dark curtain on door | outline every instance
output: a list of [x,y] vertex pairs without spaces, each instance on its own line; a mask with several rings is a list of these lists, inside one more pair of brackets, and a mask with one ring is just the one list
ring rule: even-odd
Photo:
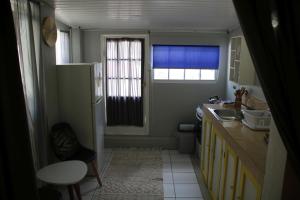
[[107,125],[110,126],[122,125],[129,126],[136,126],[143,127],[143,89],[142,85],[143,81],[144,51],[144,41],[140,39],[124,38],[113,38],[111,39],[107,39],[106,44],[106,59],[107,95],[106,107],[107,117]]
[[29,135],[29,131],[27,122],[26,111],[22,82],[18,57],[17,42],[14,26],[13,17],[9,0],[3,0],[1,4],[0,10],[3,17],[0,18],[0,22],[2,34],[0,38],[0,46],[1,50],[0,55],[1,60],[0,77],[0,128],[1,126],[0,136],[0,200],[10,200],[29,199],[34,200],[38,199],[36,187],[35,174],[32,155],[31,152],[31,145]]
[[273,117],[282,139],[288,152],[288,157],[290,158],[294,168],[300,176],[300,116],[299,91],[300,81],[300,2],[297,0],[284,1],[272,0],[267,1],[255,0],[233,0],[247,44],[253,60],[257,74],[271,110]]

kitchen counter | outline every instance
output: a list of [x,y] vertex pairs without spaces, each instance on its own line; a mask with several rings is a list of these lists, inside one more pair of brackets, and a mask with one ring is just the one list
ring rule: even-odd
[[262,186],[265,172],[265,168],[267,149],[267,145],[264,140],[265,135],[269,131],[255,131],[250,129],[239,121],[219,121],[214,114],[213,109],[229,109],[222,106],[223,105],[213,104],[203,104],[203,110],[205,114],[208,118],[212,119],[212,124],[222,135],[224,139],[231,147],[236,153],[244,165],[248,168]]

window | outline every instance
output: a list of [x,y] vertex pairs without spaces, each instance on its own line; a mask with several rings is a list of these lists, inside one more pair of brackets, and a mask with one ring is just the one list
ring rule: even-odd
[[69,51],[70,49],[69,36],[69,32],[68,32],[57,30],[57,34],[56,49],[56,64],[62,64],[69,63],[70,61],[70,55]]
[[143,63],[142,44],[142,40],[138,39],[114,39],[112,38],[107,40],[107,56],[106,60],[107,66],[107,96],[137,97],[141,97],[142,93],[142,89],[141,85],[142,81],[142,69]]
[[216,74],[218,70],[219,66],[219,46],[190,45],[153,45],[153,59],[154,79],[157,80],[216,80]]

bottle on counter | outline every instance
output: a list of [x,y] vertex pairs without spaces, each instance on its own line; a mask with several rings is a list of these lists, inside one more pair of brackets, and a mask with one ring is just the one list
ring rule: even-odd
[[246,94],[246,90],[243,86],[241,89],[236,90],[234,94],[235,96],[235,103],[234,105],[236,110],[241,110],[242,101],[242,97],[245,92]]

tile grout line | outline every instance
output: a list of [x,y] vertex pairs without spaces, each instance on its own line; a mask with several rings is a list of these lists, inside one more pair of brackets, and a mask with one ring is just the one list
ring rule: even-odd
[[[173,186],[172,185],[174,197],[165,197],[164,195],[164,199],[170,199],[185,198],[187,199],[192,198],[204,200],[202,194],[202,193],[199,182],[198,181],[196,173],[196,170],[193,165],[192,158],[189,156],[187,160],[188,163],[189,161],[192,167],[192,171],[190,172],[175,172],[174,169],[173,161],[176,162],[175,156],[168,150],[167,154],[169,165],[170,163],[171,172],[172,182],[171,182],[165,183],[163,180],[163,184],[169,184],[171,183]],[[201,195],[201,197],[181,197],[177,196],[176,192],[175,185],[174,173],[189,174],[193,174],[196,178],[196,182],[184,183],[177,183],[175,184],[182,185],[196,185],[199,187]],[[169,173],[168,171],[164,172],[163,170],[163,173]],[[172,159],[174,156],[174,160]],[[184,162],[183,160],[182,162]]]
[[[171,151],[167,150],[168,154],[169,163],[171,170],[171,172],[165,172],[167,173],[171,173],[172,179],[172,184],[171,182],[172,185],[174,197],[165,197],[165,196],[164,194],[164,198],[176,198],[176,196],[174,184],[173,173],[172,168],[172,164],[171,159],[170,152]],[[169,183],[164,183],[164,182],[163,180],[163,184],[171,184]]]
[[174,194],[175,196],[174,198],[176,199],[175,182],[174,184],[174,180],[173,169],[172,159],[170,153],[170,151],[168,151],[169,155],[169,159],[171,170],[172,181]]
[[[104,167],[105,168],[101,171],[101,175],[100,175],[102,183],[105,184],[103,183],[104,175],[110,164],[112,157],[112,152],[110,152],[109,153],[108,152],[109,158],[107,162],[105,162]],[[94,197],[97,189],[100,188],[99,184],[95,190],[94,190],[92,195],[91,196],[90,200],[93,200]]]
[[[172,173],[191,173],[195,175],[196,176],[196,180],[197,179],[196,172],[192,163],[191,157],[189,157],[188,161],[190,161],[193,169],[193,172],[173,172],[172,161],[171,154],[170,157],[170,162],[172,174],[173,185],[175,197],[175,199],[177,198],[175,187],[175,185],[174,174]],[[175,183],[178,184],[197,184],[200,190],[201,194],[202,197],[202,192],[200,188],[200,186],[198,180],[197,181],[197,183]],[[178,197],[179,198],[195,198],[193,197]],[[200,197],[198,198],[202,199],[204,198]],[[194,197],[197,198],[199,197]]]
[[104,176],[106,172],[106,171],[108,168],[111,162],[112,158],[112,152],[109,153],[109,158],[107,162],[104,167],[104,169],[103,169],[101,174],[101,178],[104,178]]

